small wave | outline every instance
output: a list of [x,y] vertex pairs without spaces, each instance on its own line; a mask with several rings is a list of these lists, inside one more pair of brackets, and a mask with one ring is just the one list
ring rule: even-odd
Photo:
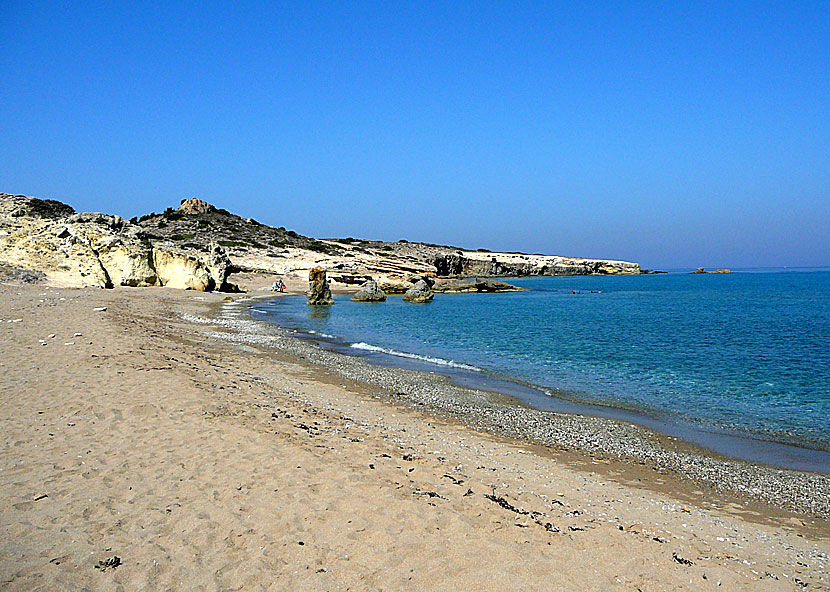
[[417,360],[437,365],[452,367],[477,372],[482,370],[474,366],[440,358],[422,355],[385,348],[362,342],[351,344],[350,347],[361,350],[375,352],[404,358]]
[[315,335],[325,338],[334,339],[335,337],[336,336],[325,333],[312,330],[308,330],[309,335],[310,334]]

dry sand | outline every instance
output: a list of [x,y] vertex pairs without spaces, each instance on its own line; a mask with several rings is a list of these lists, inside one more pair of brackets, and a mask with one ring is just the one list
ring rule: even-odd
[[[0,586],[4,590],[725,590],[826,590],[830,527],[826,521],[718,498],[685,482],[644,469],[574,454],[552,454],[398,407],[372,395],[371,390],[258,348],[209,339],[208,328],[183,322],[181,313],[210,316],[224,296],[151,288],[106,291],[0,286],[0,390],[3,450],[0,465]],[[118,556],[120,566],[101,564]]]

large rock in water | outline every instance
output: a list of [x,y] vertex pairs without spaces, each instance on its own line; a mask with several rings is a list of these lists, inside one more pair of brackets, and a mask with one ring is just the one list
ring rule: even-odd
[[378,283],[373,280],[368,280],[361,288],[351,299],[352,301],[361,302],[382,302],[386,300],[386,293],[378,287]]
[[326,271],[320,267],[315,267],[309,271],[309,286],[307,300],[308,305],[333,305],[334,303],[326,276]]
[[434,297],[434,293],[432,287],[428,279],[424,278],[417,281],[413,287],[406,291],[403,297],[403,300],[413,303],[424,303],[432,301]]
[[501,281],[485,278],[487,279],[456,279],[437,283],[433,288],[435,292],[452,294],[471,293],[483,293],[504,292],[523,291],[523,288]]

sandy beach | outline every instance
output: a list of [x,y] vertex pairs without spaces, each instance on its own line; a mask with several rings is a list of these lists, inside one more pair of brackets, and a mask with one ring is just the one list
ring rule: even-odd
[[[569,441],[565,429],[581,435],[592,419],[559,418],[559,444],[498,432],[480,416],[468,422],[422,393],[452,386],[412,388],[420,375],[392,369],[361,370],[332,352],[316,354],[278,330],[260,327],[247,316],[245,297],[157,288],[84,290],[2,285],[0,291],[2,431],[0,580],[3,590],[642,590],[827,590],[830,532],[823,489],[827,478],[712,459],[631,426],[614,431],[596,423],[599,445]],[[644,442],[682,464],[673,467],[656,453],[626,455],[620,442]],[[726,487],[697,477],[713,466],[725,468]],[[388,372],[402,388],[390,390]],[[466,408],[486,409],[471,399]]]

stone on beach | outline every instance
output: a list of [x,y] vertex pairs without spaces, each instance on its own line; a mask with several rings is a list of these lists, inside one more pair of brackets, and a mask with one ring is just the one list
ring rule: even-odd
[[363,285],[359,291],[351,298],[352,301],[361,302],[382,302],[386,300],[386,293],[378,287],[378,283],[374,280],[370,280],[363,284]]
[[309,285],[307,299],[308,305],[333,305],[334,303],[326,276],[326,271],[320,267],[315,267],[309,271]]

